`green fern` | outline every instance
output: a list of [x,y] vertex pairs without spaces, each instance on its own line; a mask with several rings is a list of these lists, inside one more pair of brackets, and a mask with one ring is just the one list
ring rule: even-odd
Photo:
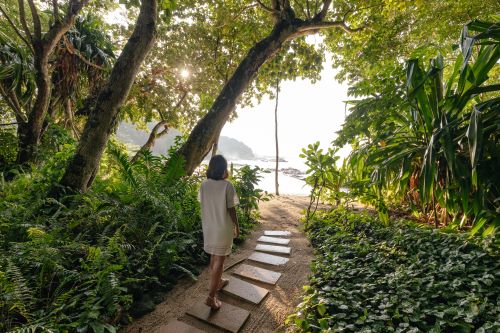
[[35,303],[32,290],[28,286],[28,284],[19,268],[9,259],[7,259],[7,265],[5,275],[7,282],[6,290],[10,294],[9,307],[10,312],[16,312],[29,322],[32,318],[31,309]]
[[134,173],[134,164],[130,163],[128,156],[125,152],[121,150],[117,147],[113,145],[110,145],[107,150],[107,151],[115,160],[118,163],[121,177],[134,188],[136,188],[138,184],[137,180]]
[[24,326],[8,332],[9,333],[55,333],[55,331],[42,325],[35,324],[35,325]]

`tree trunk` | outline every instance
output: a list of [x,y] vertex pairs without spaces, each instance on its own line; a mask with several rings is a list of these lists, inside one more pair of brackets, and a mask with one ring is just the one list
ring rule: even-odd
[[28,1],[33,21],[33,35],[32,35],[26,22],[24,10],[24,1],[19,0],[19,5],[21,20],[26,34],[31,42],[34,53],[34,63],[36,79],[37,93],[33,107],[29,113],[27,122],[19,125],[18,131],[19,137],[17,161],[18,164],[25,164],[34,160],[43,129],[43,125],[51,97],[51,82],[49,66],[49,59],[63,35],[73,26],[76,18],[83,6],[87,4],[88,0],[79,1],[73,0],[69,2],[67,11],[63,20],[57,20],[42,37],[42,29],[39,14],[33,1]]
[[278,133],[278,108],[279,86],[279,79],[277,79],[276,84],[276,93],[275,114],[275,146],[276,154],[275,175],[275,193],[278,197],[279,195],[279,184],[278,180],[279,174],[278,176],[279,164],[279,154]]
[[36,155],[36,151],[39,143],[44,121],[45,115],[48,109],[51,93],[51,85],[49,71],[49,65],[48,61],[49,55],[45,53],[43,45],[39,41],[35,47],[35,54],[34,61],[36,77],[37,94],[33,108],[28,115],[28,122],[24,123],[19,126],[19,140],[17,160],[18,165],[33,161]]
[[[139,158],[142,153],[146,151],[150,151],[153,147],[157,139],[168,133],[167,121],[162,120],[154,126],[146,142],[136,153],[132,158],[131,161],[133,164]],[[163,127],[165,128],[160,132],[158,131]]]
[[213,143],[211,157],[217,155],[218,149],[218,143],[219,141],[222,128],[219,130]]
[[123,50],[114,67],[107,83],[100,92],[95,107],[90,114],[84,129],[79,145],[62,178],[60,184],[73,190],[83,192],[90,186],[97,172],[101,158],[116,121],[120,108],[126,99],[142,62],[153,45],[156,32],[157,12],[157,0],[142,0],[140,11],[134,30]]
[[286,20],[276,24],[270,34],[251,48],[234,73],[225,85],[209,111],[197,124],[194,128],[185,144],[180,148],[179,153],[185,160],[185,170],[188,175],[192,174],[196,168],[211,149],[216,137],[235,108],[238,99],[245,90],[251,83],[260,67],[276,53],[281,47],[284,42],[296,33],[298,27],[292,21]]

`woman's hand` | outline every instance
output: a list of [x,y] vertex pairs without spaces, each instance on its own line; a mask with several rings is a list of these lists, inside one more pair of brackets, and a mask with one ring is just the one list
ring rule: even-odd
[[234,237],[232,238],[238,238],[240,235],[240,231],[239,226],[234,225],[233,228],[233,235]]

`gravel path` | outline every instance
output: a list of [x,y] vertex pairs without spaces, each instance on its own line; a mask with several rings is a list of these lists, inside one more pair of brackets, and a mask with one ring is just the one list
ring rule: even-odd
[[[272,270],[283,273],[281,277],[275,286],[251,282],[270,290],[270,293],[258,306],[221,293],[219,297],[223,301],[250,311],[250,316],[240,332],[257,332],[261,333],[272,332],[292,332],[291,328],[287,328],[284,324],[286,318],[301,301],[302,287],[308,283],[307,279],[310,272],[310,263],[313,258],[312,248],[302,231],[302,223],[299,222],[302,212],[308,205],[308,197],[288,196],[281,196],[260,204],[261,219],[258,225],[248,238],[226,261],[226,267],[243,259],[248,258],[255,248],[257,238],[263,235],[263,230],[287,230],[291,232],[291,241],[289,245],[292,249],[290,260],[287,264],[277,267],[258,263],[251,261],[244,261],[247,264]],[[187,279],[179,282],[175,288],[165,296],[165,301],[158,305],[155,310],[122,329],[119,333],[142,333],[159,332],[160,327],[177,319],[209,333],[223,332],[223,330],[213,327],[185,314],[186,310],[196,302],[204,300],[208,291],[209,271],[204,269],[196,282]],[[224,273],[229,276],[234,267]]]

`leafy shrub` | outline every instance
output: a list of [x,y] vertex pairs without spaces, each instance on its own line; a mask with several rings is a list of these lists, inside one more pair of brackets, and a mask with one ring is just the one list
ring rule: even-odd
[[500,270],[498,248],[482,240],[477,243],[467,235],[454,233],[444,233],[399,221],[387,226],[371,215],[355,213],[339,209],[329,213],[321,212],[315,219],[309,230],[309,236],[316,252],[316,258],[312,265],[313,274],[310,286],[306,287],[306,296],[298,308],[298,312],[288,319],[303,331],[312,332],[497,332],[500,328],[499,320]]
[[[392,76],[389,85],[367,93],[365,98],[351,101],[351,113],[338,140],[334,144],[350,143],[353,149],[345,164],[345,176],[350,192],[363,202],[373,205],[384,219],[388,220],[387,207],[404,208],[423,220],[433,221],[436,227],[447,225],[456,229],[470,228],[472,234],[481,233],[485,237],[495,233],[500,226],[498,199],[500,194],[498,166],[500,162],[499,127],[500,117],[500,87],[497,83],[500,54],[500,24],[497,16],[492,23],[475,20],[464,26],[459,42],[461,52],[457,52],[455,62],[448,64],[440,54],[425,67],[421,59],[409,59],[406,64],[406,79],[404,83],[394,86]],[[400,77],[403,73],[402,68],[395,76]]]
[[237,208],[237,214],[241,232],[240,236],[235,242],[240,242],[245,239],[249,232],[255,225],[258,218],[258,205],[260,201],[268,201],[270,197],[267,193],[258,188],[257,185],[261,179],[260,173],[262,169],[258,167],[252,167],[245,165],[238,169],[234,169],[231,171],[233,184],[240,200],[240,203]]
[[[208,263],[208,256],[203,252],[201,222],[197,197],[201,179],[196,176],[182,178],[178,171],[182,162],[174,156],[158,157],[146,152],[135,162],[131,163],[123,147],[116,143],[111,143],[101,165],[100,174],[91,190],[85,194],[71,195],[58,201],[45,195],[61,176],[65,164],[74,149],[73,144],[63,144],[58,152],[39,169],[30,174],[19,174],[14,181],[4,184],[0,191],[0,331],[26,332],[115,332],[117,327],[129,320],[129,315],[138,316],[152,310],[155,304],[163,300],[163,295],[183,276],[194,278],[199,274],[200,265]],[[234,181],[242,202],[252,203],[258,190],[253,187],[257,171],[238,174]],[[256,206],[240,211],[243,235],[253,225]]]
[[17,138],[15,134],[15,130],[12,128],[8,128],[0,130],[0,142],[2,142],[2,145],[0,145],[0,172],[6,171],[10,164],[14,162],[16,158],[17,148]]

